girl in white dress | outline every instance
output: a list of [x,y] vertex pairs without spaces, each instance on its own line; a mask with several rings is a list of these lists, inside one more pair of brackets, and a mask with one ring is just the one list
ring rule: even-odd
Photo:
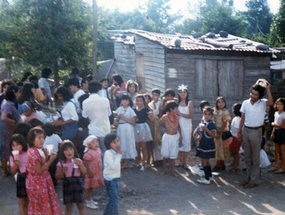
[[132,104],[132,99],[127,95],[123,95],[121,98],[121,102],[122,106],[119,107],[116,111],[117,115],[117,119],[119,120],[117,131],[117,136],[119,137],[121,145],[122,155],[122,169],[126,169],[128,166],[128,159],[134,159],[137,155],[137,153],[135,143],[135,138],[134,127],[136,118],[136,115],[133,109],[131,108]]
[[180,163],[179,163],[184,169],[188,170],[187,160],[188,154],[191,149],[191,142],[192,124],[192,120],[194,113],[193,107],[193,103],[189,100],[188,96],[189,96],[187,89],[187,85],[182,84],[182,85],[178,87],[178,102],[179,106],[178,108],[179,112],[178,113],[179,119],[179,123],[181,128],[182,138],[182,146],[179,150]]

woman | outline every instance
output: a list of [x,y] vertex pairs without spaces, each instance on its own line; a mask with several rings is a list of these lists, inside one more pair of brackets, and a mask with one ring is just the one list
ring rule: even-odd
[[[55,113],[56,111],[41,104],[36,100],[35,99],[34,94],[36,91],[36,89],[33,83],[28,82],[23,85],[22,93],[18,100],[18,102],[19,104],[23,104],[26,101],[32,102],[33,108],[38,107],[38,108],[46,110],[52,113]],[[22,111],[19,105],[19,115],[20,114],[22,114]]]
[[56,100],[60,100],[63,104],[62,103],[61,114],[61,120],[54,120],[54,125],[57,126],[62,126],[62,140],[64,140],[68,139],[75,143],[76,137],[78,130],[78,115],[76,111],[76,105],[72,94],[67,88],[63,86],[59,86],[56,90],[55,92],[55,96]]
[[19,97],[20,93],[19,88],[15,85],[10,85],[8,88],[1,106],[1,118],[4,124],[3,134],[4,140],[2,157],[3,175],[5,178],[8,174],[7,167],[7,161],[9,158],[11,154],[10,144],[10,140],[12,136],[14,127],[15,127],[16,123],[20,120],[20,116],[17,109],[18,105],[17,104],[17,100],[15,100]]

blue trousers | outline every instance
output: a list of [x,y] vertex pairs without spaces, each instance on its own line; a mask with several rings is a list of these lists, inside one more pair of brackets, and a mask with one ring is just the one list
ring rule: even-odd
[[103,215],[118,215],[119,199],[119,180],[120,179],[116,178],[111,181],[105,180],[104,178],[104,180],[106,191],[109,197],[109,200],[104,211]]

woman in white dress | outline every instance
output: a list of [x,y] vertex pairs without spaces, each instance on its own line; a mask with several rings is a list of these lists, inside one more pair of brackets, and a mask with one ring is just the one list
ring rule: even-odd
[[178,102],[179,106],[178,108],[179,112],[178,113],[179,119],[179,123],[181,128],[182,138],[183,138],[182,142],[182,146],[179,150],[180,163],[179,163],[183,168],[188,170],[189,169],[187,163],[188,154],[191,149],[191,147],[192,119],[194,114],[193,105],[192,101],[189,101],[188,95],[189,96],[187,89],[187,84],[186,86],[182,84],[182,85],[178,87]]

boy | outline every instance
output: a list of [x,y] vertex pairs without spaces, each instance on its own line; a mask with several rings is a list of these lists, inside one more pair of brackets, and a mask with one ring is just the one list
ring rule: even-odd
[[73,78],[69,80],[68,84],[69,88],[72,92],[73,93],[73,97],[75,101],[77,112],[79,115],[80,117],[82,112],[82,110],[81,112],[80,105],[78,99],[80,96],[85,94],[85,92],[81,89],[80,88],[80,84],[78,79],[77,78]]
[[159,110],[159,115],[160,117],[164,114],[166,113],[166,102],[169,101],[174,100],[175,102],[175,92],[171,89],[170,88],[166,90],[162,96],[162,102],[160,103]]
[[171,162],[172,175],[175,177],[179,177],[178,176],[175,172],[175,159],[177,158],[178,152],[178,147],[181,147],[182,139],[181,132],[179,124],[178,115],[177,117],[178,109],[178,105],[173,99],[172,101],[168,101],[166,104],[166,109],[165,107],[166,113],[161,118],[157,127],[156,134],[156,140],[159,140],[159,129],[164,122],[166,129],[164,134],[162,138],[162,143],[161,154],[163,157],[163,166],[162,175],[166,174],[165,173],[166,162],[169,161]]

